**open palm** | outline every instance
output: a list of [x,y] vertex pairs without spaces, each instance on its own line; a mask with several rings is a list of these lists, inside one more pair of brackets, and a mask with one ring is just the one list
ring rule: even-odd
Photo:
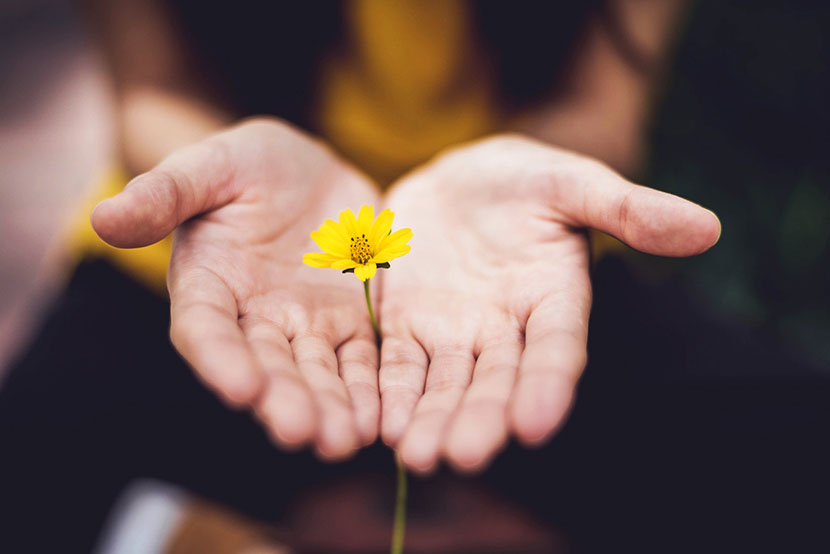
[[526,443],[538,443],[548,437],[565,418],[585,362],[591,294],[586,226],[603,230],[648,253],[683,257],[704,251],[716,242],[720,227],[714,214],[685,200],[630,183],[596,161],[526,139],[511,136],[491,138],[448,153],[402,180],[390,193],[387,205],[396,211],[396,221],[415,230],[411,253],[382,276],[381,324],[384,336],[379,379],[382,398],[382,437],[396,447],[410,469],[429,471],[443,455],[459,469],[480,468],[504,445],[511,431]]
[[324,458],[340,458],[375,439],[378,427],[377,350],[358,280],[302,266],[302,255],[313,247],[308,235],[324,218],[347,207],[355,208],[376,200],[375,187],[321,145],[296,130],[270,119],[245,123],[174,154],[152,171],[133,180],[121,194],[100,204],[92,215],[95,229],[108,243],[123,247],[143,246],[158,241],[177,227],[168,278],[171,303],[171,340],[206,383],[234,405],[251,406],[277,442],[290,447],[311,443]]

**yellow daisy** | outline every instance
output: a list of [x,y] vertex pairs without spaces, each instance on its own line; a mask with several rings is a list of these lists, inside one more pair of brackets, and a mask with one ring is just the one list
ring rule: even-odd
[[383,210],[375,220],[373,206],[369,205],[361,208],[358,217],[349,209],[342,211],[339,216],[339,223],[329,219],[324,222],[317,231],[311,233],[311,237],[324,252],[304,254],[303,262],[311,267],[340,269],[346,272],[352,272],[364,282],[373,277],[378,267],[388,268],[390,260],[403,256],[411,250],[407,242],[414,236],[410,229],[402,229],[392,233],[391,230],[394,214],[388,209]]

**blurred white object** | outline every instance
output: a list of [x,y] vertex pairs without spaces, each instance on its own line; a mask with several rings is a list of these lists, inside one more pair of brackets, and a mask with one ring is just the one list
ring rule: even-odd
[[184,492],[170,485],[155,481],[140,481],[128,487],[117,503],[106,525],[95,554],[163,554],[166,550],[169,541],[187,510],[188,506],[187,496]]
[[[199,513],[200,501],[182,489],[164,482],[146,479],[137,481],[129,485],[118,499],[108,517],[93,554],[168,554],[174,547],[181,553],[181,537],[184,529],[192,535],[196,530],[184,520]],[[214,543],[217,537],[222,537],[222,530],[228,530],[220,525],[218,536],[208,532],[204,544],[216,545],[210,552],[232,552],[236,554],[293,554],[289,548],[274,543],[268,539],[252,533],[242,545],[230,546],[221,540]],[[222,515],[228,523],[235,521],[244,532],[246,524],[227,515]],[[202,518],[212,525],[216,522],[202,513]],[[197,547],[191,542],[185,551],[192,552]],[[207,532],[203,526],[202,532]]]

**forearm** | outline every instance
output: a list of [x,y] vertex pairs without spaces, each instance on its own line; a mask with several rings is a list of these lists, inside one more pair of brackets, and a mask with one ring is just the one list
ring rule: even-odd
[[120,2],[109,2],[105,0],[88,0],[86,10],[105,57],[116,97],[116,119],[119,141],[120,161],[132,175],[148,170],[176,148],[196,141],[228,124],[232,119],[231,114],[219,104],[194,68],[189,52],[165,7],[155,0],[127,0]]
[[[637,0],[612,2],[608,8],[615,16],[613,24],[606,14],[599,15],[590,24],[558,94],[547,104],[522,114],[511,123],[512,128],[549,143],[577,151],[602,160],[624,174],[631,175],[637,171],[644,153],[644,142],[648,127],[653,99],[659,91],[659,85],[671,48],[673,36],[687,4],[686,0]],[[624,39],[643,63],[634,63],[619,44]],[[611,27],[615,22],[618,33]]]
[[153,87],[137,87],[125,91],[119,102],[119,122],[122,162],[131,174],[136,174],[149,170],[174,150],[182,146],[196,142],[226,126],[232,119],[229,115],[193,97]]

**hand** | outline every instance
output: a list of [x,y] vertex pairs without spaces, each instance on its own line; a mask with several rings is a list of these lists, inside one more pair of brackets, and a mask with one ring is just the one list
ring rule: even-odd
[[302,264],[303,254],[315,249],[308,235],[325,219],[347,207],[354,209],[377,200],[376,190],[369,182],[316,141],[276,120],[259,120],[243,124],[173,154],[153,170],[134,179],[122,193],[99,204],[92,214],[93,227],[104,240],[117,247],[139,247],[158,241],[177,228],[168,276],[171,305],[171,337],[175,346],[205,382],[229,402],[238,406],[251,406],[276,441],[291,448],[311,442],[323,458],[341,458],[376,438],[378,425],[377,351],[359,280],[330,271],[315,270]]
[[395,445],[407,466],[417,471],[430,471],[442,455],[462,471],[480,468],[503,446],[511,432],[527,444],[545,441],[565,419],[580,375],[584,367],[591,296],[587,226],[602,230],[645,252],[668,256],[689,256],[708,250],[719,238],[720,223],[714,214],[686,200],[630,183],[597,161],[519,137],[495,137],[452,151],[404,179],[391,192],[387,203],[396,213],[396,224],[413,228],[412,252],[382,274],[381,326],[384,338],[379,378],[382,408],[381,434],[386,443]]

